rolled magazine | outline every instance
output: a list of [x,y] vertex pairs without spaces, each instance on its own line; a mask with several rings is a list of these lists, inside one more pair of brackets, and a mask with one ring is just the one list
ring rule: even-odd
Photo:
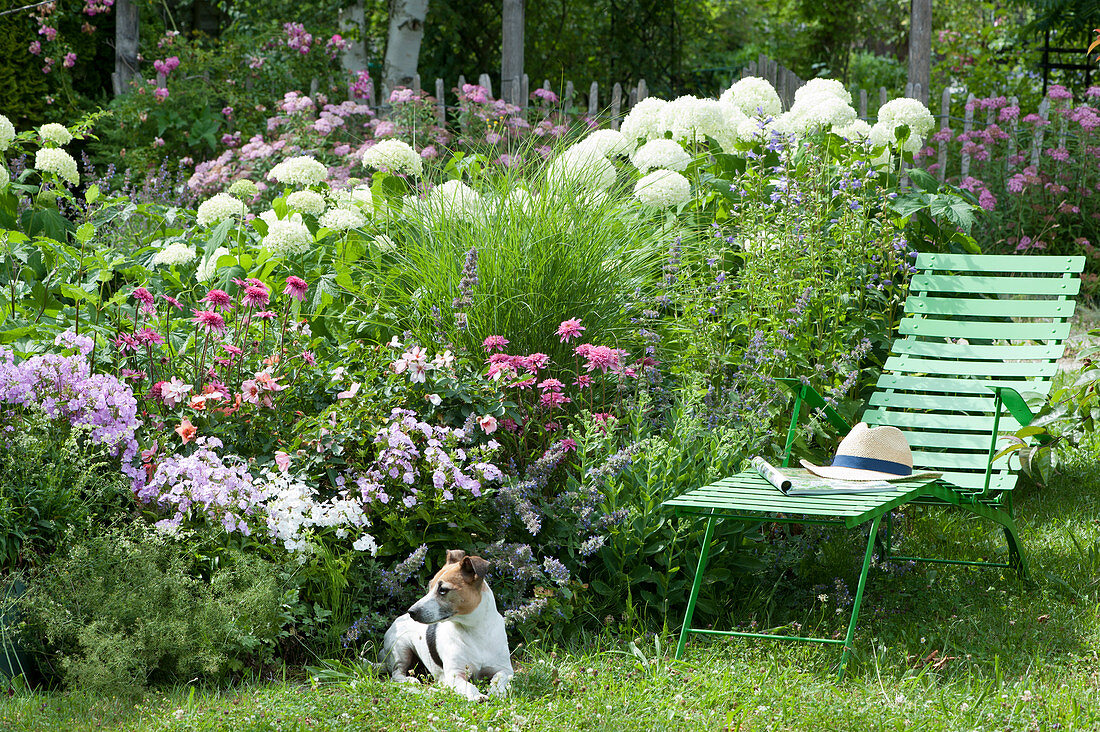
[[792,488],[792,483],[790,479],[760,456],[756,456],[752,458],[751,464],[753,469],[772,485],[785,494]]

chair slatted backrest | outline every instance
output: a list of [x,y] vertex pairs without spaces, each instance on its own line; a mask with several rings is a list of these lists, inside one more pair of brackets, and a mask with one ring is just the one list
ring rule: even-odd
[[[942,472],[945,481],[964,489],[984,490],[996,401],[990,385],[1011,386],[1026,397],[1032,392],[1047,396],[1069,331],[1084,262],[1084,257],[919,254],[898,335],[863,420],[872,425],[892,425],[902,429],[913,451],[915,467]],[[991,492],[1012,489],[1017,481],[1005,457],[995,461],[988,487]],[[997,428],[1001,432],[1018,430],[1021,425],[1003,408]],[[998,450],[1008,444],[1000,440]]]

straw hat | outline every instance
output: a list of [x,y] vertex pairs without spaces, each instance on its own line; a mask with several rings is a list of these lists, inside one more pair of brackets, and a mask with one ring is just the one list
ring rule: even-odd
[[831,466],[817,466],[803,459],[799,462],[812,473],[821,477],[850,481],[895,480],[928,475],[928,473],[914,473],[912,454],[904,435],[898,428],[890,426],[869,427],[866,423],[861,422],[854,427],[839,445]]

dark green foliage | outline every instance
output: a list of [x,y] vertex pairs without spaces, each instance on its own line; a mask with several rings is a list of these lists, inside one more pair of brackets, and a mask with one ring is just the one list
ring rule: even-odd
[[140,521],[123,529],[113,529],[75,542],[68,552],[56,556],[30,578],[30,589],[18,603],[24,619],[20,629],[23,647],[34,655],[41,674],[66,686],[104,693],[129,694],[158,682],[186,681],[198,676],[217,679],[268,657],[283,624],[282,595],[273,566],[259,558],[236,551],[226,552],[207,580],[198,576],[192,564],[191,538],[161,536]]
[[[46,78],[41,71],[41,59],[29,53],[28,48],[31,42],[37,39],[35,24],[28,13],[0,16],[0,65],[0,89],[4,90],[4,113],[18,129],[45,121],[48,108],[46,98],[49,89]],[[23,0],[0,0],[0,12],[23,6]]]

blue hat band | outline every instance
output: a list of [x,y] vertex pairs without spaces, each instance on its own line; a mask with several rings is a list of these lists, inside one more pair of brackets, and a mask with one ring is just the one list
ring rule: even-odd
[[912,467],[901,463],[885,460],[847,455],[837,454],[832,463],[832,467],[852,468],[887,473],[902,476],[912,475],[913,471]]

